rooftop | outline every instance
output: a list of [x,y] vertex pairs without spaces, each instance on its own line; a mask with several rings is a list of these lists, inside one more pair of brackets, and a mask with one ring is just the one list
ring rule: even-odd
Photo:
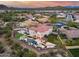
[[72,38],[79,38],[79,29],[75,29],[71,30],[67,30],[68,34],[69,32],[69,37]]
[[35,27],[33,27],[33,31],[34,30],[38,32],[44,32],[48,31],[51,27],[46,25],[47,24],[39,24]]

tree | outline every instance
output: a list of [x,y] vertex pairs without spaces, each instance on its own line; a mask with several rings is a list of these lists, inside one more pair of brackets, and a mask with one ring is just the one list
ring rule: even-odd
[[56,17],[56,15],[52,15],[49,19],[50,22],[53,23],[58,21]]

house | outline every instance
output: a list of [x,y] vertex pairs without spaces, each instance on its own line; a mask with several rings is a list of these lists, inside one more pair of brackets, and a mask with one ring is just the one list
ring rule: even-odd
[[31,27],[30,29],[36,32],[36,36],[43,37],[45,36],[43,35],[50,35],[48,34],[52,33],[52,29],[54,29],[52,27],[47,25],[48,24],[39,24],[35,27]]
[[[35,32],[34,30],[30,30],[30,28],[28,32],[29,32],[29,35],[32,36],[36,35],[37,38],[31,38],[25,35],[24,36],[25,32],[27,32],[27,30],[24,29],[26,28],[17,28],[19,29],[15,29],[20,31],[16,31],[20,34],[22,35],[17,35],[20,37],[17,39],[21,40],[25,42],[29,45],[40,48],[44,49],[45,48],[51,48],[55,47],[55,44],[49,43],[51,42],[46,42],[43,38],[43,32],[41,35],[41,31],[39,32]],[[45,34],[46,36],[46,33]],[[47,34],[48,34],[48,33],[47,32]]]

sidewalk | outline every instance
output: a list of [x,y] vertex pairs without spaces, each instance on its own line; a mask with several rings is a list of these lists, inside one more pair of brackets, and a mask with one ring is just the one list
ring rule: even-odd
[[79,48],[79,46],[66,46],[67,49],[74,49]]

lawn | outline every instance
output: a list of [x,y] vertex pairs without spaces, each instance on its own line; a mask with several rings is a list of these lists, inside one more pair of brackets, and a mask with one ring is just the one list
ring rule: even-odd
[[74,57],[79,57],[79,49],[70,49],[69,51],[71,52]]
[[66,43],[67,46],[76,46],[77,45],[78,47],[79,43],[79,39],[77,40],[67,40]]
[[49,19],[50,22],[53,23],[58,21],[58,18],[57,20],[56,15],[52,15]]
[[48,36],[48,42],[50,42],[56,44],[60,44],[60,42],[57,38],[57,35],[52,35],[52,34]]

